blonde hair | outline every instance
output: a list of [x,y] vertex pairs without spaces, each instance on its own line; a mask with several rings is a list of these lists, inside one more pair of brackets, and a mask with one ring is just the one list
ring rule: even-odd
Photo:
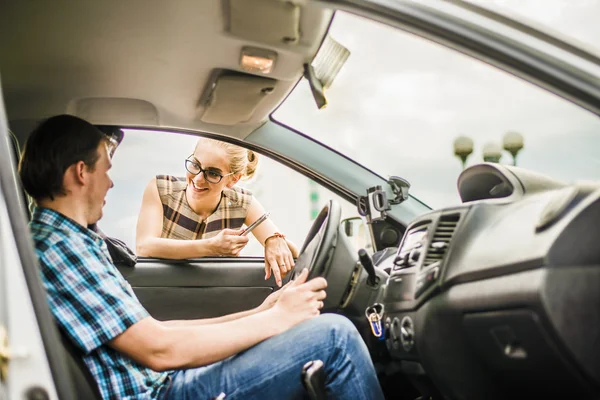
[[207,143],[224,148],[228,159],[230,172],[234,174],[242,174],[242,180],[248,180],[252,178],[256,172],[258,161],[258,155],[254,152],[248,149],[229,143],[208,138],[200,138],[196,145],[197,149],[201,142]]

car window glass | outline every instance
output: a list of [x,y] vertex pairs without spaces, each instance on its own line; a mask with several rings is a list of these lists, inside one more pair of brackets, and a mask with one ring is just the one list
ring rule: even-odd
[[[159,174],[171,175],[185,177],[184,161],[193,150],[198,139],[197,136],[156,131],[125,130],[125,136],[113,158],[113,166],[110,173],[115,186],[108,193],[103,218],[98,224],[107,235],[123,240],[131,249],[135,249],[135,233],[143,192],[150,179]],[[264,156],[259,156],[258,170],[250,181],[240,181],[238,185],[251,191],[267,211],[271,212],[270,217],[281,231],[300,248],[314,218],[329,199],[335,199],[341,203],[343,212],[342,218],[354,217],[358,215],[355,206],[304,176],[283,165]],[[250,242],[242,252],[241,256],[264,256],[264,249],[250,233]]]
[[411,194],[434,208],[461,203],[455,185],[463,167],[460,158],[455,155],[455,143],[459,137],[466,137],[473,142],[473,151],[466,159],[467,166],[498,158],[500,163],[513,164],[512,154],[502,148],[505,136],[521,135],[524,147],[517,152],[516,164],[565,181],[600,179],[600,121],[598,117],[549,92],[471,57],[419,37],[379,23],[338,11],[331,26],[330,36],[350,50],[350,56],[327,92],[327,108],[318,110],[306,80],[302,80],[274,115],[274,119],[303,133],[343,153],[383,176],[398,175],[411,182]]

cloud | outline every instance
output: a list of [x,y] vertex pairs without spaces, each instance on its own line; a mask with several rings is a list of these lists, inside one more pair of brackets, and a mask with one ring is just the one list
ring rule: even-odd
[[[419,37],[348,14],[338,13],[331,29],[332,36],[350,49],[351,55],[327,95],[330,103],[325,110],[316,110],[306,81],[302,81],[275,115],[277,119],[346,154],[384,176],[397,175],[407,178],[412,184],[412,193],[430,205],[439,207],[456,203],[457,198],[455,182],[462,166],[453,153],[453,142],[460,134],[473,138],[475,148],[467,164],[482,162],[482,146],[490,141],[501,145],[505,132],[518,131],[524,136],[525,146],[518,156],[520,165],[571,181],[581,178],[599,179],[598,158],[591,150],[599,148],[600,124],[596,116],[545,90],[475,59]],[[501,10],[524,14],[540,22],[552,23],[553,29],[576,34],[596,45],[600,34],[596,18],[600,13],[600,1],[477,1],[483,6],[498,6]],[[512,163],[512,157],[505,152],[501,162]]]

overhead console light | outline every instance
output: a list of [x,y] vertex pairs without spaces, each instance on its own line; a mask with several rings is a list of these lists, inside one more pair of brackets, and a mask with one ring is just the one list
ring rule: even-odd
[[267,74],[271,73],[274,67],[277,56],[276,52],[268,50],[249,47],[244,47],[241,52],[240,65],[243,70],[252,73],[256,73]]

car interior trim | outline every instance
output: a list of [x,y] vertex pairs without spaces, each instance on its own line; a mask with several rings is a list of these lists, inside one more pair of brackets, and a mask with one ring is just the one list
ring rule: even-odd
[[14,238],[22,265],[24,275],[46,353],[49,366],[54,382],[56,391],[59,398],[68,400],[75,399],[71,386],[70,375],[66,367],[65,358],[61,345],[57,329],[47,304],[46,294],[40,279],[37,261],[32,245],[24,207],[26,203],[23,198],[17,178],[14,173],[15,162],[9,135],[4,105],[0,93],[0,155],[0,184],[2,193],[8,208],[11,227],[15,234]]

